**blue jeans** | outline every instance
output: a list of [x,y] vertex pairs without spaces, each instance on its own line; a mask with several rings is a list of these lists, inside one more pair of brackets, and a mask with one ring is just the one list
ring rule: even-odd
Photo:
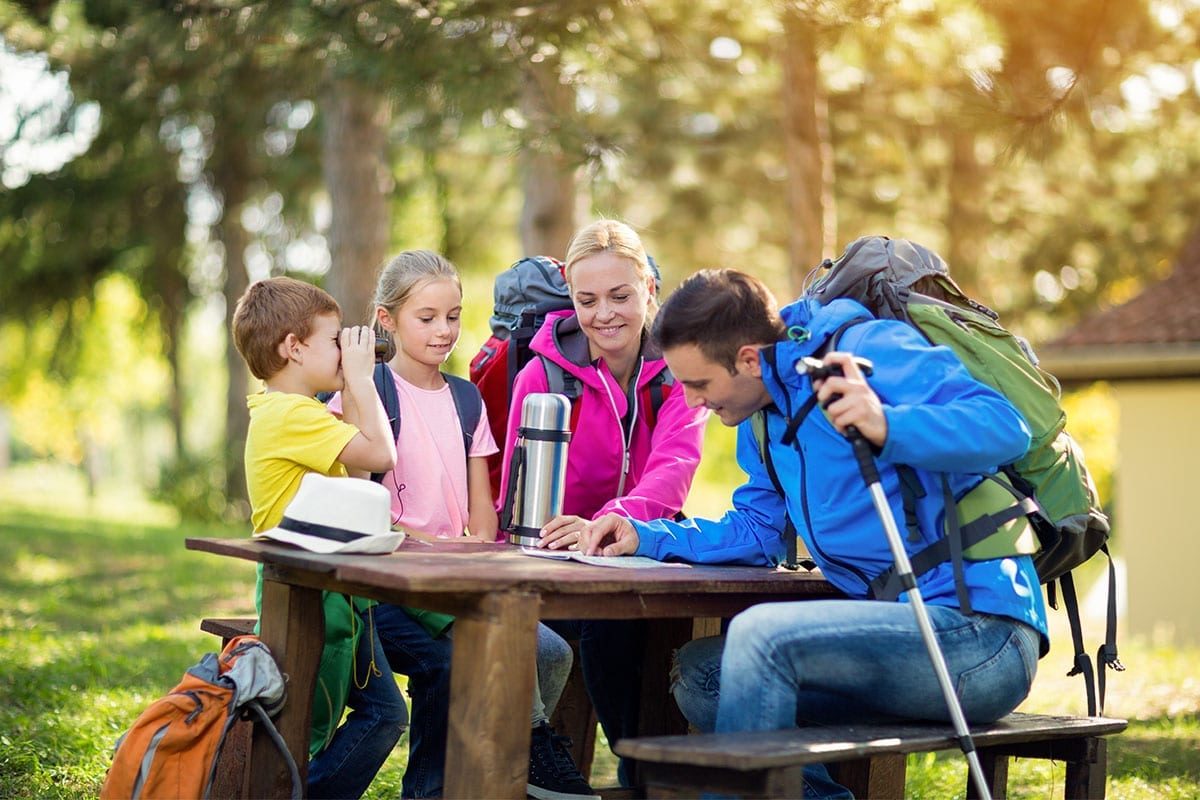
[[[801,724],[830,724],[907,719],[949,722],[949,713],[909,603],[831,600],[758,605],[735,617],[726,636],[693,641],[679,651],[672,690],[681,711],[696,728],[721,732],[782,729]],[[1013,619],[983,614],[965,615],[953,607],[926,607],[968,722],[989,723],[1011,712],[1026,696],[1036,673],[1040,641],[1037,631]],[[823,767],[805,769],[806,797],[847,797],[844,789],[831,781]]]
[[[622,738],[635,737],[638,733],[642,675],[647,632],[646,623],[641,620],[581,620],[550,623],[555,630],[568,638],[579,638],[581,668],[587,692],[610,747]],[[622,787],[632,786],[632,765],[629,759],[618,758],[617,778]]]
[[402,796],[406,798],[439,797],[443,791],[445,750],[448,726],[448,702],[450,685],[451,641],[444,637],[434,638],[398,605],[382,604],[375,608],[374,616],[379,637],[389,662],[396,673],[408,675],[408,692],[412,701],[412,719],[409,738],[409,756],[402,782]]
[[[358,798],[363,794],[398,741],[408,721],[408,712],[379,638],[369,623],[372,615],[360,615],[364,624],[357,648],[355,662],[356,672],[351,683],[347,701],[349,713],[330,741],[329,745],[314,757],[309,764],[307,786],[309,798]],[[380,675],[369,666],[373,661]]]
[[[399,606],[382,604],[375,609],[375,622],[388,660],[395,672],[409,676],[409,693],[412,699],[412,721],[409,740],[409,759],[402,783],[402,795],[406,798],[440,797],[443,791],[446,746],[447,740],[453,634],[434,637]],[[570,672],[573,657],[569,645],[559,636],[540,623],[537,630],[537,678],[531,712],[531,724],[546,721],[560,698]]]
[[531,717],[531,724],[536,727],[540,722],[548,722],[564,690],[570,674],[574,656],[570,646],[565,639],[545,624],[539,624],[537,630],[536,676]]

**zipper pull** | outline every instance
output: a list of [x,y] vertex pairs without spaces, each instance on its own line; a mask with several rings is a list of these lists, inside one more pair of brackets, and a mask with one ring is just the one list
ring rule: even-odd
[[631,459],[629,450],[626,448],[623,457],[623,462],[622,475],[627,475],[630,469]]

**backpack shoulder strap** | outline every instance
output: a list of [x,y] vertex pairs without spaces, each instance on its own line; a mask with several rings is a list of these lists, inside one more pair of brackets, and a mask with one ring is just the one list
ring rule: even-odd
[[787,497],[772,460],[767,430],[766,409],[755,412],[750,419],[759,454],[776,492],[784,503],[785,525],[783,533],[785,549],[785,560],[784,565],[787,569],[794,570],[801,566],[810,571],[816,565],[811,559],[798,560],[797,547],[797,533],[790,514],[786,508]]
[[643,388],[644,398],[642,404],[646,411],[648,426],[653,429],[657,423],[658,414],[666,398],[670,393],[675,383],[675,379],[669,368],[665,367],[653,376]]
[[543,366],[547,379],[548,387],[547,391],[563,395],[567,397],[571,405],[570,430],[576,432],[580,409],[578,401],[581,395],[581,384],[577,377],[569,373],[560,365],[543,355],[539,354],[539,358]]
[[[376,364],[373,375],[373,380],[378,395],[382,403],[392,432],[393,440],[398,442],[401,428],[401,421],[400,404],[394,379],[389,366],[384,361]],[[381,482],[387,473],[371,473],[371,481]]]
[[475,432],[481,419],[483,403],[481,394],[477,386],[469,381],[458,376],[442,373],[449,386],[462,431],[464,446],[464,452],[469,459]]

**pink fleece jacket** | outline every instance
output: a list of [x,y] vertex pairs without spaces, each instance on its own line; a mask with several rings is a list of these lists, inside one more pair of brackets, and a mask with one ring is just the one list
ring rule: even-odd
[[[588,364],[586,341],[571,310],[552,313],[532,339],[531,350],[564,368],[580,382],[578,422],[569,445],[563,513],[592,519],[610,511],[641,521],[673,516],[682,509],[699,462],[708,409],[687,407],[682,386],[663,386],[666,397],[658,412],[656,425],[651,430],[645,409],[636,408],[630,439],[627,443],[621,422],[628,410],[628,399],[602,359]],[[549,390],[543,361],[535,357],[516,375],[505,438],[502,486],[498,503],[503,503],[510,478],[508,466],[517,435],[525,395]],[[666,369],[666,362],[646,344],[633,400],[640,405],[645,394],[641,390],[653,376]],[[623,463],[627,465],[623,489],[618,497]]]

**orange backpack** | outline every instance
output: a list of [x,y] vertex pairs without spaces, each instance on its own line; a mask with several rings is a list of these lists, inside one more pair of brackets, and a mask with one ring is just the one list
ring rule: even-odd
[[255,636],[246,635],[233,638],[218,656],[210,653],[185,673],[181,681],[170,693],[151,704],[116,743],[113,760],[100,794],[102,800],[110,798],[207,798],[219,755],[229,730],[243,712],[255,714],[283,755],[291,773],[294,798],[302,797],[298,768],[270,719],[284,703],[284,682],[267,647]]

